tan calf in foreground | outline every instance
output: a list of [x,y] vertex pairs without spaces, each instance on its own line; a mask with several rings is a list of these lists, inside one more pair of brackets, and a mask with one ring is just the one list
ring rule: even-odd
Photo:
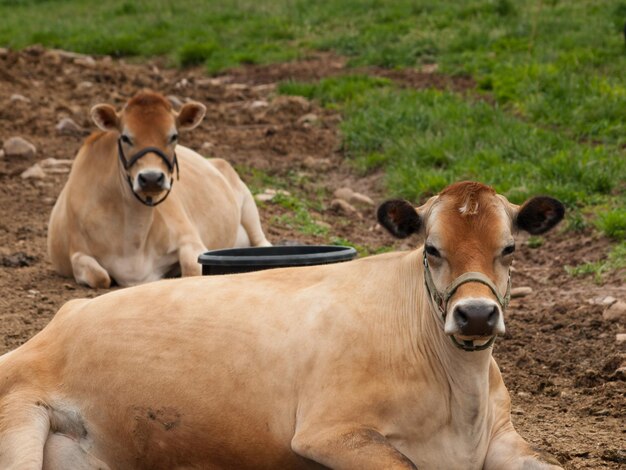
[[192,129],[200,123],[205,113],[205,107],[199,103],[186,103],[177,114],[163,96],[151,92],[141,92],[131,99],[118,114],[112,106],[101,104],[91,110],[93,120],[105,132],[98,132],[88,138],[75,159],[69,178],[52,211],[48,233],[48,251],[56,271],[91,287],[109,287],[112,280],[123,286],[157,280],[180,269],[183,276],[198,275],[202,272],[196,258],[207,249],[269,245],[262,230],[256,205],[249,190],[226,161],[219,159],[208,160],[188,148],[178,145],[178,132]]
[[[519,229],[542,234],[563,218],[563,205],[547,196],[530,199],[520,208],[478,183],[461,183],[450,187],[416,210],[405,201],[390,201],[379,208],[379,221],[397,236],[424,235],[427,249],[386,254],[333,265],[271,270],[240,275],[168,280],[113,292],[91,300],[75,300],[67,303],[45,329],[24,345],[0,358],[0,468],[5,469],[286,469],[309,468],[360,469],[558,469],[517,435],[510,420],[510,398],[490,350],[491,338],[504,330],[503,315],[515,234]],[[456,289],[440,303],[435,297],[453,283]],[[432,277],[426,287],[425,265]]]

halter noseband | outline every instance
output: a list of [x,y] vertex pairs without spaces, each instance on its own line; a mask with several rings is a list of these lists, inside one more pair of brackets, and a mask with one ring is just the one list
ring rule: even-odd
[[[127,180],[133,195],[143,204],[150,207],[154,207],[162,203],[169,195],[172,189],[174,180],[173,175],[175,168],[178,181],[180,172],[177,157],[175,151],[172,163],[168,158],[167,155],[157,147],[146,147],[138,151],[127,160],[124,153],[121,140],[121,137],[118,141],[118,155],[126,174]],[[147,201],[141,198],[134,190],[132,181],[128,171],[143,157],[149,153],[154,153],[163,160],[172,175],[170,182],[170,187],[164,197],[153,203],[151,198]]]
[[[502,296],[493,282],[485,275],[479,272],[467,272],[458,277],[442,292],[438,291],[433,281],[428,262],[426,252],[424,251],[423,261],[424,265],[424,278],[430,304],[434,311],[439,314],[444,323],[446,318],[448,301],[460,286],[466,283],[473,282],[481,283],[490,288],[504,312],[510,301],[510,291],[511,287],[510,272],[509,274],[506,293]],[[492,346],[495,340],[496,336],[492,336],[485,344],[476,346],[472,340],[464,340],[462,344],[456,340],[453,335],[449,335],[455,346],[465,351],[480,351],[488,348]]]

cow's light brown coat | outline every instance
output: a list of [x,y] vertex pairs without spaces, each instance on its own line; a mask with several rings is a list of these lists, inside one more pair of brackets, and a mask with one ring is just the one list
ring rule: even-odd
[[[114,292],[91,300],[77,300],[67,303],[44,330],[20,348],[0,358],[0,468],[21,470],[74,468],[147,469],[235,468],[440,469],[556,469],[519,436],[510,422],[510,398],[490,350],[467,352],[455,348],[443,330],[442,322],[430,308],[424,289],[422,250],[375,256],[347,263],[316,267],[272,270],[242,275],[168,280]],[[518,208],[481,190],[478,198],[495,210],[489,218],[490,242],[498,251],[514,230],[512,221]],[[437,217],[463,217],[458,211],[446,211],[459,201],[443,194],[418,210],[424,216],[426,237],[437,236],[449,251]],[[475,267],[485,268],[485,253],[465,252],[465,243],[478,243],[475,236],[487,236],[475,227],[458,240],[460,256]],[[438,284],[450,282],[442,268],[435,268]],[[500,286],[503,274],[496,267],[489,273]],[[461,260],[444,260],[455,274]]]
[[[108,287],[112,279],[124,286],[157,280],[179,268],[183,276],[200,275],[197,256],[206,250],[239,246],[261,246],[269,244],[262,231],[256,205],[248,189],[228,163],[220,159],[206,159],[190,149],[169,141],[177,131],[196,127],[204,114],[204,107],[196,103],[186,104],[177,115],[162,96],[152,93],[143,92],[134,97],[121,112],[117,114],[108,104],[94,107],[94,120],[106,131],[97,133],[88,138],[75,159],[69,178],[56,203],[50,218],[48,238],[48,251],[55,270],[66,276],[74,276],[77,282],[94,287]],[[155,207],[145,206],[135,198],[127,181],[127,174],[135,181],[138,172],[147,167],[153,167],[166,173],[168,179],[174,178],[171,193],[163,203]],[[174,146],[180,167],[179,175],[170,172],[156,155],[146,155],[128,173],[119,162],[117,142],[120,133],[132,135],[133,145],[124,145],[127,156],[147,146],[158,147],[173,158]],[[156,199],[162,198],[164,194],[155,195]]]

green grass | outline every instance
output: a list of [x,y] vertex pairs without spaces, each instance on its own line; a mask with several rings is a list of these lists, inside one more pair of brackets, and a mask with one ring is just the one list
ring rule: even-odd
[[[567,265],[565,268],[568,273],[574,276],[579,276],[592,275],[596,283],[601,284],[603,281],[606,274],[613,271],[622,270],[626,269],[626,241],[622,241],[612,248],[607,257],[599,261],[587,263],[572,267]],[[622,276],[626,282],[626,273]]]
[[386,83],[360,77],[347,76],[323,80],[314,84],[289,83],[279,87],[279,91],[299,94],[316,99],[327,106],[339,107],[345,116],[341,126],[344,153],[354,161],[358,169],[365,172],[381,168],[386,170],[387,187],[391,193],[416,201],[437,192],[447,185],[460,179],[480,180],[493,186],[513,202],[520,203],[532,195],[546,193],[562,199],[570,208],[603,204],[614,198],[626,179],[626,160],[616,145],[588,145],[556,131],[523,120],[482,100],[468,100],[453,93],[434,90],[414,90],[400,89]]
[[[467,97],[437,90],[403,90],[383,79],[361,76],[325,79],[318,83],[285,83],[278,88],[281,93],[302,95],[342,112],[343,149],[361,172],[385,169],[388,193],[417,201],[458,179],[476,179],[491,184],[517,203],[535,193],[549,193],[564,200],[569,207],[568,228],[579,231],[592,226],[619,242],[625,235],[626,177],[626,51],[622,30],[626,21],[626,0],[439,0],[210,0],[111,0],[103,3],[92,0],[0,0],[0,46],[19,48],[35,43],[93,54],[121,56],[166,56],[174,66],[204,65],[211,73],[241,64],[278,62],[303,57],[315,50],[329,50],[348,57],[350,65],[401,68],[437,63],[439,72],[449,75],[470,75],[478,86]],[[302,208],[294,206],[291,223],[314,231]],[[619,244],[617,252],[606,265],[620,265]]]
[[472,74],[481,89],[493,95],[500,105],[537,124],[558,128],[561,133],[572,138],[620,145],[626,142],[626,52],[622,31],[626,17],[626,0],[527,0],[520,2],[509,0],[440,0],[316,0],[224,0],[220,1],[184,0],[112,0],[105,2],[90,0],[49,1],[35,0],[0,0],[0,45],[20,48],[35,43],[89,53],[122,56],[166,56],[179,65],[205,64],[209,70],[214,71],[244,63],[269,63],[301,57],[312,50],[331,50],[349,57],[351,65],[371,65],[394,68],[417,67],[426,63],[437,63],[445,74]]

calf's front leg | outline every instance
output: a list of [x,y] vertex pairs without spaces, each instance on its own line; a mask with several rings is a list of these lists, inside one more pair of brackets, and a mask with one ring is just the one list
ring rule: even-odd
[[508,423],[495,433],[490,443],[484,465],[484,470],[563,470],[559,462],[550,455],[534,449],[517,433],[510,422]]
[[86,285],[92,288],[109,288],[111,284],[111,278],[105,269],[100,265],[96,259],[82,252],[76,252],[71,255],[70,260],[74,277],[77,283]]
[[336,470],[347,469],[356,469],[417,470],[416,466],[404,455],[392,446],[388,440],[380,433],[372,429],[353,426],[337,426],[330,428],[311,429],[297,432],[291,443],[292,450],[299,455]]
[[183,244],[179,249],[179,262],[181,269],[181,276],[184,277],[201,275],[201,266],[198,262],[198,256],[206,250],[201,246],[194,244]]

